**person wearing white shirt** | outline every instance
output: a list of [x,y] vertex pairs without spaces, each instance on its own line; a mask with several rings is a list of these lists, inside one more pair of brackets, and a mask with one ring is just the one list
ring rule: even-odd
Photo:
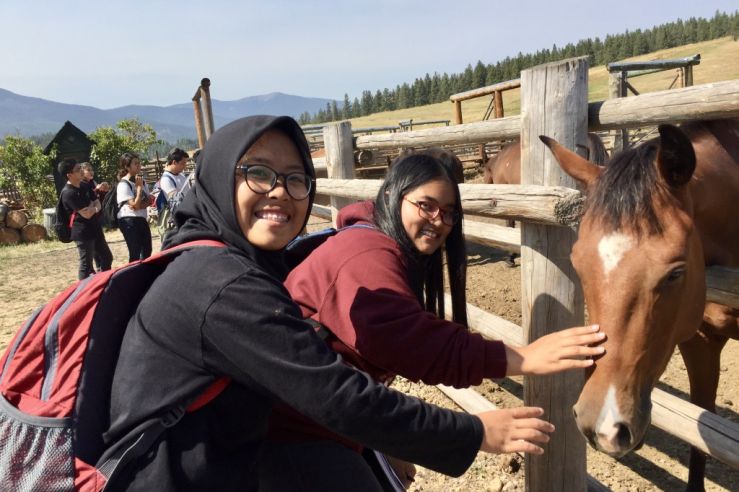
[[183,173],[189,157],[188,153],[181,149],[175,148],[169,153],[165,170],[159,182],[159,187],[166,195],[167,199],[171,198],[175,193],[182,190],[187,180],[187,176]]
[[117,186],[117,201],[120,207],[117,215],[119,227],[125,239],[129,252],[129,262],[150,257],[152,250],[152,238],[147,219],[147,208],[150,202],[148,190],[141,174],[141,163],[139,157],[132,153],[124,153],[119,162],[119,182]]

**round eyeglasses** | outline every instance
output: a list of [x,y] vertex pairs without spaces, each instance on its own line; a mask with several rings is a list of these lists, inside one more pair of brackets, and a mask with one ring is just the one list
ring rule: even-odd
[[308,174],[300,172],[280,173],[265,165],[251,165],[248,164],[236,166],[236,170],[240,172],[244,177],[248,187],[254,192],[260,194],[266,194],[275,189],[278,183],[278,178],[282,178],[283,185],[289,196],[296,200],[303,200],[309,196],[313,186],[313,180]]
[[418,211],[420,217],[427,220],[432,220],[441,215],[441,219],[444,224],[451,226],[455,225],[460,220],[460,214],[456,209],[446,210],[441,209],[436,203],[427,201],[418,200],[418,201],[407,198],[403,198],[407,201],[417,207]]

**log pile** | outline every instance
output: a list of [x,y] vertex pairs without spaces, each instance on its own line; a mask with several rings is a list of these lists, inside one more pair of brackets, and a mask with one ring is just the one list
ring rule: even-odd
[[17,202],[4,198],[0,200],[0,245],[13,245],[21,242],[37,242],[47,238],[47,232],[43,225],[32,223],[29,221],[29,217],[25,209]]

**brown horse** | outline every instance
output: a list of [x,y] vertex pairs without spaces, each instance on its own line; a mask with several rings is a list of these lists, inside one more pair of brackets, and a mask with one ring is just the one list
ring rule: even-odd
[[[517,139],[504,145],[496,156],[486,160],[483,165],[484,173],[483,183],[488,184],[520,184],[521,152],[520,140]],[[604,145],[600,137],[594,133],[588,133],[588,142],[586,148],[588,158],[593,162],[597,164],[605,164],[608,158],[608,154]],[[511,253],[505,260],[508,267],[515,267],[515,263],[516,253]],[[509,219],[506,224],[511,228],[515,227],[515,221]]]
[[[520,184],[520,169],[521,155],[520,140],[517,139],[504,145],[496,156],[486,160],[483,165],[484,171],[484,183],[489,184]],[[588,159],[597,164],[605,164],[608,159],[608,153],[600,137],[594,133],[588,133],[588,142],[586,148]]]
[[[739,221],[736,217],[736,201],[739,196],[739,119],[688,123],[679,128],[668,125],[659,126],[660,137],[615,156],[605,168],[598,167],[546,137],[542,137],[565,172],[588,187],[586,206],[571,259],[582,283],[591,322],[598,323],[607,336],[606,352],[586,375],[586,383],[573,410],[579,429],[594,447],[618,458],[641,443],[650,421],[651,407],[650,394],[678,344],[689,375],[691,402],[714,412],[719,372],[720,353],[729,338],[739,338],[738,310],[706,302],[705,265],[739,266]],[[691,450],[688,490],[702,490],[706,457],[696,448]]]

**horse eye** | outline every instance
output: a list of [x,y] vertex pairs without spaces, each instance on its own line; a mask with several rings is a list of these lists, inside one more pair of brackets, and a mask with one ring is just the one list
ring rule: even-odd
[[665,284],[671,284],[675,282],[683,276],[685,272],[685,267],[681,266],[675,268],[669,273],[665,279]]

